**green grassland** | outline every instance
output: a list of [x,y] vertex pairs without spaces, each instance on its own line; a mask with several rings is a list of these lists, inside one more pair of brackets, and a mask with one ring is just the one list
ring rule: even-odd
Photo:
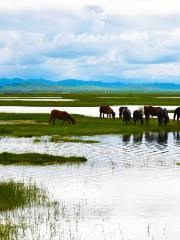
[[[114,105],[172,105],[177,106],[175,105],[180,105],[180,98],[172,98],[170,99],[165,97],[180,97],[180,92],[146,92],[148,93],[142,92],[128,92],[110,93],[106,92],[104,93],[45,93],[37,94],[31,93],[17,94],[0,94],[0,97],[57,97],[61,97],[67,99],[75,99],[76,101],[67,102],[63,101],[56,102],[48,101],[42,101],[39,99],[36,101],[20,101],[16,100],[12,101],[8,101],[6,100],[0,101],[0,106],[52,106],[56,107],[65,106],[98,106],[103,104]],[[165,98],[158,98],[163,97]]]
[[[167,126],[158,126],[157,119],[150,119],[150,124],[148,125],[144,124],[143,126],[139,125],[134,125],[132,121],[127,126],[121,119],[115,118],[117,119],[106,118],[88,117],[80,115],[72,115],[76,119],[77,125],[62,124],[62,121],[57,120],[54,126],[49,124],[49,114],[24,114],[2,113],[0,115],[0,135],[3,136],[28,137],[37,136],[45,136],[43,135],[51,136],[55,135],[64,136],[80,136],[87,135],[110,134],[133,134],[147,132],[157,132],[168,131],[166,132],[178,131],[180,130],[180,126],[175,122],[172,119]],[[16,121],[14,120],[18,121],[18,124],[12,124],[12,121]],[[29,122],[31,119],[31,125]],[[3,124],[1,124],[2,120]]]

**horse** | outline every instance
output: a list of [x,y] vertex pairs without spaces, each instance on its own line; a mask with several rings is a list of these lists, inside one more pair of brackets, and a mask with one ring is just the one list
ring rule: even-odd
[[123,106],[119,108],[119,118],[122,118],[123,110],[128,107]]
[[127,107],[123,110],[122,114],[123,118],[123,122],[127,123],[126,124],[126,126],[129,121],[130,123],[131,117],[131,112],[130,111]]
[[136,122],[141,124],[142,126],[144,121],[143,118],[143,114],[141,110],[135,110],[133,113],[134,126],[136,123]]
[[107,117],[111,117],[111,115],[114,120],[115,116],[115,113],[112,108],[107,105],[104,105],[100,106],[100,118],[103,116],[104,119],[104,114],[107,114]]
[[159,126],[164,124],[165,125],[169,122],[169,118],[167,109],[164,109],[160,108],[157,113],[157,117],[159,125]]
[[177,107],[174,112],[174,122],[177,116],[177,122],[179,125],[180,113],[180,107]]
[[74,118],[68,113],[64,111],[60,111],[55,109],[51,111],[51,113],[49,123],[51,123],[52,122],[54,126],[55,122],[56,119],[63,120],[63,123],[68,122],[70,124],[76,125],[75,124],[76,122]]
[[157,113],[160,108],[160,107],[146,106],[144,106],[144,113],[146,121],[146,124],[150,122],[149,121],[150,116],[153,116],[151,117],[156,116],[157,116]]

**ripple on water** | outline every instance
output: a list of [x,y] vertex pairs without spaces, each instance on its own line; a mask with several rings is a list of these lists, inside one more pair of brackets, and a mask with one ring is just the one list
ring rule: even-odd
[[[41,143],[34,143],[33,139],[23,138],[4,138],[0,139],[0,151],[21,152],[26,152],[30,151],[44,153],[63,155],[83,155],[88,158],[88,162],[79,166],[58,166],[32,167],[0,166],[0,178],[11,178],[21,180],[29,181],[29,177],[38,184],[44,186],[56,199],[64,202],[65,208],[69,215],[68,222],[68,226],[77,226],[78,237],[74,239],[80,239],[93,240],[103,239],[124,240],[130,239],[134,240],[155,239],[179,240],[180,203],[180,178],[179,169],[174,162],[179,160],[180,152],[178,133],[160,134],[148,133],[150,134],[131,136],[122,136],[116,135],[83,137],[83,139],[88,139],[100,141],[101,142],[93,144],[77,143],[54,143],[47,141],[48,137],[43,137]],[[80,208],[78,220],[74,213],[74,209]],[[167,234],[165,239],[164,230]]]

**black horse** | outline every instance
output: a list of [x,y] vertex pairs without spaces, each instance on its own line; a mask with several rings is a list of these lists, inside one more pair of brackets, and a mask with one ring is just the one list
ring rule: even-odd
[[169,118],[167,109],[165,109],[159,108],[159,109],[157,113],[157,117],[159,125],[167,125],[168,121],[169,123]]
[[143,125],[144,120],[143,119],[143,114],[141,110],[135,110],[133,113],[133,118],[134,124],[135,126],[136,122],[142,125]]
[[131,114],[130,110],[126,107],[123,111],[122,115],[123,119],[123,122],[125,122],[127,126],[128,121],[129,123],[131,119]]
[[179,125],[180,113],[180,107],[178,107],[175,109],[174,116],[174,122],[176,118],[177,116],[177,122]]
[[119,118],[122,118],[123,114],[123,110],[128,107],[123,106],[119,108]]

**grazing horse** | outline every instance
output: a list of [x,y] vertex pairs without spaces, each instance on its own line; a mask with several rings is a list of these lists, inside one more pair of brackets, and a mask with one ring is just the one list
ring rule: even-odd
[[119,108],[119,118],[122,118],[123,110],[128,107],[123,106]]
[[159,126],[164,124],[165,125],[169,122],[169,118],[167,109],[165,109],[159,108],[158,112],[157,113],[157,117],[159,125]]
[[123,122],[127,123],[126,124],[126,126],[129,121],[130,123],[131,118],[131,114],[130,110],[126,107],[123,111],[122,116],[123,114]]
[[146,121],[146,124],[150,122],[149,121],[150,116],[153,116],[151,117],[156,116],[157,116],[157,113],[160,108],[160,107],[146,106],[144,106],[144,113]]
[[177,122],[179,125],[180,113],[180,107],[178,107],[175,109],[174,116],[174,122],[176,118],[177,115]]
[[68,113],[64,111],[54,110],[52,110],[51,113],[49,122],[50,124],[52,121],[54,126],[55,122],[56,119],[63,120],[63,123],[68,122],[70,124],[74,124],[76,123],[73,117]]
[[135,110],[133,113],[134,126],[136,123],[136,122],[142,125],[143,125],[144,120],[143,119],[143,114],[141,110]]
[[104,119],[104,114],[107,114],[107,117],[111,117],[111,115],[114,120],[115,116],[115,113],[112,109],[112,108],[107,105],[104,105],[100,106],[100,118],[103,116]]

